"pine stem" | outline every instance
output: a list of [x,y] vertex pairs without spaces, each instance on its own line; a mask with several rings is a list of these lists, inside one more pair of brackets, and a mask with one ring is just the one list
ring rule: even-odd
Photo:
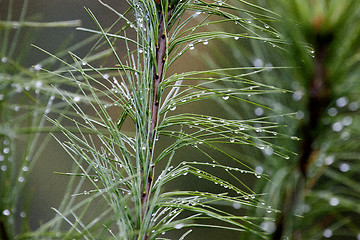
[[[164,68],[167,52],[167,39],[165,25],[169,20],[173,9],[169,7],[167,12],[167,16],[166,23],[164,20],[164,15],[161,9],[159,13],[158,40],[156,52],[156,67],[154,70],[153,86],[152,105],[152,109],[150,123],[150,152],[150,156],[154,155],[152,146],[156,135],[156,131],[155,131],[158,119],[160,95],[160,84],[163,79]],[[153,179],[152,175],[154,171],[154,165],[152,165],[150,171],[146,171],[148,175],[144,180],[145,182],[143,185],[144,192],[142,194],[141,198],[143,208],[142,211],[142,218],[144,219],[147,209],[147,204],[150,197],[151,187]],[[144,240],[148,239],[148,234],[146,233],[144,237]]]

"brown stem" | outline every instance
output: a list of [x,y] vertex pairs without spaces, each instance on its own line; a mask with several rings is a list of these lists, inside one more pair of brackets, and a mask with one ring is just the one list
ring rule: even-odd
[[[153,152],[152,145],[155,135],[155,129],[157,124],[159,107],[160,94],[160,84],[163,79],[164,65],[165,65],[167,46],[167,38],[165,29],[164,24],[164,18],[163,13],[161,10],[159,14],[159,18],[158,35],[159,35],[158,40],[156,52],[156,68],[154,69],[153,88],[152,105],[152,109],[150,123],[150,155],[151,157]],[[146,206],[150,196],[151,186],[153,178],[152,179],[152,174],[154,171],[154,165],[152,165],[144,184],[144,192],[142,193],[141,200],[143,208],[142,211],[142,217],[144,218],[146,211]],[[168,8],[166,23],[169,21],[172,12],[172,8]],[[146,234],[144,240],[148,239],[148,234]]]

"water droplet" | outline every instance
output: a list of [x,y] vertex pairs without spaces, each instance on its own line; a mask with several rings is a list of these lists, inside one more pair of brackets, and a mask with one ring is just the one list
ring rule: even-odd
[[110,75],[108,74],[104,74],[103,77],[105,79],[109,79]]
[[193,44],[192,43],[188,45],[190,50],[194,50],[195,49]]
[[24,182],[25,178],[24,180],[24,177],[20,176],[18,179],[19,182]]
[[274,66],[270,63],[268,63],[265,65],[266,71],[272,71],[273,67]]
[[348,107],[350,111],[357,111],[359,108],[359,103],[355,102],[351,102],[353,103],[350,103]]
[[233,208],[236,209],[240,209],[241,208],[241,204],[237,202],[234,202],[233,204]]
[[234,36],[234,40],[239,40],[240,37],[236,36],[235,38]]
[[73,99],[74,102],[78,102],[82,99],[78,96],[75,96]]
[[304,118],[304,112],[302,111],[298,111],[297,113],[296,111],[295,117],[300,120]]
[[352,124],[353,120],[351,116],[346,116],[346,118],[345,116],[341,122],[344,126],[348,126]]
[[266,211],[268,212],[266,213],[271,213],[272,212],[271,207],[272,206],[268,206]]
[[262,174],[263,172],[263,167],[262,166],[258,166],[255,168],[255,172],[258,174]]
[[270,26],[266,24],[264,24],[264,27],[267,29],[269,29]]
[[36,64],[34,67],[35,72],[36,71],[40,71],[42,69],[42,65],[40,64]]
[[3,210],[2,214],[5,216],[9,216],[11,213],[8,209],[4,209],[6,210]]
[[224,100],[228,100],[229,99],[229,95],[225,95],[222,97]]
[[270,156],[271,155],[273,154],[273,148],[268,146],[268,147],[265,148],[264,151],[265,154]]
[[89,195],[89,192],[87,191],[82,192],[85,194],[83,195]]
[[264,112],[262,108],[260,107],[259,107],[255,109],[254,112],[256,116],[262,116]]
[[196,12],[191,16],[194,18],[198,17],[201,13],[202,12],[198,11]]
[[332,125],[332,129],[334,132],[338,132],[342,130],[343,128],[343,126],[341,122],[337,122]]
[[301,100],[304,94],[301,90],[297,90],[293,93],[292,97],[294,101],[297,101]]
[[25,218],[26,217],[26,213],[22,211],[20,214],[20,216],[21,218]]
[[339,199],[335,197],[332,197],[329,202],[331,206],[337,206],[339,203]]
[[295,136],[292,136],[291,139],[293,140],[300,141],[301,139]]
[[4,154],[8,154],[10,152],[10,148],[4,148],[3,151]]
[[1,60],[2,63],[6,63],[7,62],[7,58],[5,57],[4,56]]
[[203,43],[204,45],[208,45],[209,41],[208,43],[208,40],[204,40]]
[[263,62],[264,61],[258,58],[256,59],[254,59],[253,62],[253,66],[256,67],[263,67],[263,63],[264,64]]
[[332,117],[337,115],[338,112],[336,108],[329,108],[327,112],[329,116],[333,116]]
[[247,23],[251,24],[253,22],[251,20],[247,20]]
[[344,163],[340,164],[339,168],[341,172],[348,172],[350,169],[350,165],[347,163]]
[[7,166],[6,165],[2,165],[0,169],[1,169],[3,172],[7,170]]
[[333,234],[332,230],[328,229],[325,229],[323,233],[323,236],[326,238],[330,238]]
[[230,142],[233,143],[235,142],[235,139],[230,139]]
[[330,165],[334,162],[335,158],[332,154],[331,156],[327,156],[324,161],[325,161],[326,166],[327,165]]
[[262,222],[260,226],[267,234],[271,234],[274,233],[275,229],[276,231],[276,226],[274,222],[272,221],[265,221],[263,222]]
[[98,182],[100,180],[96,177],[94,177],[93,181],[96,182]]
[[174,111],[176,108],[176,106],[174,104],[170,109],[170,111]]
[[348,99],[347,97],[342,97],[336,100],[336,105],[339,107],[343,107],[347,105],[349,100]]

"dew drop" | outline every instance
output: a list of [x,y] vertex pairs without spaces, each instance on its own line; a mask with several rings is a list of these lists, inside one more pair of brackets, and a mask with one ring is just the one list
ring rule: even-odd
[[330,238],[333,234],[332,230],[328,229],[325,229],[323,233],[323,236],[326,238]]
[[336,108],[329,108],[327,112],[329,116],[333,116],[332,117],[337,115],[338,112]]
[[264,24],[264,27],[267,29],[269,29],[270,26],[266,24]]
[[350,169],[350,165],[347,163],[344,163],[340,164],[339,168],[341,172],[348,172]]
[[170,111],[172,111],[176,110],[176,106],[172,106],[170,109]]
[[342,98],[338,98],[336,101],[336,105],[339,107],[343,107],[347,105],[349,101],[347,97],[340,97]]
[[1,60],[2,63],[6,63],[7,62],[7,58],[5,57],[4,56]]
[[258,58],[256,59],[254,59],[253,62],[253,66],[256,67],[263,67],[263,63],[264,64],[263,62],[264,61]]
[[228,100],[229,99],[229,95],[225,95],[221,98],[223,98],[223,100]]
[[266,213],[271,213],[272,212],[271,207],[272,206],[268,206],[266,211],[268,212]]
[[325,164],[329,166],[329,165],[333,164],[334,160],[335,162],[335,158],[332,154],[331,156],[327,156],[324,161],[325,161]]
[[260,226],[266,233],[271,234],[275,232],[276,228],[276,226],[274,222],[272,221],[266,221],[262,222]]
[[359,103],[355,102],[351,102],[353,103],[350,103],[348,107],[350,111],[357,111],[359,108]]
[[332,197],[329,202],[330,205],[333,206],[337,206],[339,203],[339,199],[335,197]]
[[301,100],[304,94],[303,91],[299,90],[295,91],[292,96],[292,97],[294,101],[298,101]]
[[263,172],[263,167],[262,166],[258,166],[255,168],[255,172],[258,174],[262,174]]
[[5,172],[7,170],[7,166],[5,165],[3,165],[0,167],[1,171]]
[[6,210],[3,210],[2,214],[5,216],[9,216],[11,213],[8,209],[4,209]]
[[264,112],[262,108],[260,107],[259,107],[255,109],[254,112],[256,116],[262,116]]
[[8,154],[10,152],[10,148],[4,148],[3,151],[4,154]]
[[240,209],[241,208],[241,204],[237,202],[234,202],[233,204],[233,208],[236,209]]
[[343,128],[343,126],[341,122],[337,122],[332,125],[332,129],[334,132],[338,132],[342,130]]
[[235,142],[235,139],[230,139],[230,142],[233,143]]
[[209,41],[208,43],[208,40],[204,40],[206,41],[203,41],[203,45],[208,45]]
[[193,44],[192,43],[188,45],[190,50],[194,50],[195,48]]
[[40,71],[42,69],[42,65],[40,64],[36,64],[34,67],[35,72],[36,71]]
[[346,116],[346,118],[345,116],[341,122],[344,126],[348,126],[352,124],[353,120],[351,116]]
[[80,101],[80,97],[79,96],[75,96],[73,99],[74,102],[79,102]]
[[239,40],[240,37],[236,36],[235,38],[234,36],[234,40]]

